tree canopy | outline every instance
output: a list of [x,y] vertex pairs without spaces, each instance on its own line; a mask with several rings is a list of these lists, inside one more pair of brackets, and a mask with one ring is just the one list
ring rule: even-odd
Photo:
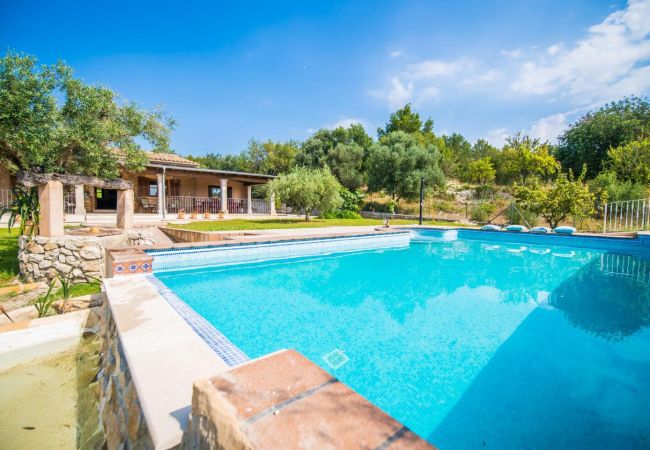
[[350,189],[357,189],[365,183],[364,166],[367,152],[372,141],[361,124],[354,124],[347,128],[340,127],[333,129],[320,129],[304,142],[296,158],[297,165],[306,167],[315,168],[329,167],[340,183]]
[[291,172],[271,181],[269,188],[271,192],[275,194],[276,198],[305,214],[305,220],[308,221],[314,210],[324,213],[332,211],[341,206],[343,201],[339,193],[341,186],[327,167],[323,169],[314,169],[303,167],[298,167]]
[[425,147],[420,144],[415,136],[401,131],[396,131],[384,135],[370,149],[367,166],[368,178],[368,189],[375,192],[382,190],[396,199],[415,199],[419,194],[420,180],[424,179],[426,187],[441,186],[444,182],[444,176],[439,166],[440,154],[437,148],[432,145]]
[[525,208],[543,217],[551,228],[555,228],[570,215],[577,217],[586,217],[594,212],[595,196],[584,182],[586,171],[583,171],[576,180],[572,172],[559,174],[555,182],[549,186],[545,186],[535,183],[528,186],[517,186],[515,198]]
[[608,152],[608,166],[623,180],[650,185],[650,138],[633,141],[615,148],[611,148]]
[[380,138],[385,135],[392,132],[401,131],[409,134],[420,133],[432,133],[433,129],[433,121],[429,117],[423,124],[418,113],[412,111],[410,102],[402,108],[391,114],[389,119],[384,128],[378,128],[377,133]]
[[550,152],[549,143],[543,143],[538,139],[534,139],[526,135],[520,133],[508,138],[500,156],[501,162],[501,169],[506,177],[514,180],[518,180],[525,184],[532,177],[538,177],[547,178],[559,171],[560,165]]
[[646,98],[630,97],[619,101],[610,103],[594,112],[590,112],[583,116],[559,137],[559,144],[556,155],[565,170],[571,169],[576,173],[581,170],[583,165],[587,164],[587,178],[593,178],[605,168],[609,149],[623,146],[629,142],[647,137],[650,132],[650,104]]
[[131,171],[137,171],[144,168],[147,158],[139,142],[145,141],[153,146],[154,151],[169,152],[169,134],[175,123],[160,110],[149,112],[141,109],[133,103],[120,100],[114,92],[105,87],[86,84],[74,76],[71,68],[61,62],[51,66],[38,64],[36,58],[9,51],[0,61],[0,162],[12,172],[19,170],[60,173],[69,173],[112,178],[119,176],[121,167]]

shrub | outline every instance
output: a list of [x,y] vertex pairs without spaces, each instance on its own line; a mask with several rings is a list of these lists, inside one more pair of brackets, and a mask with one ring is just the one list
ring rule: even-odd
[[483,184],[476,187],[474,194],[475,198],[480,199],[490,199],[494,197],[498,190],[495,186],[487,184]]
[[614,201],[634,200],[646,197],[647,186],[642,183],[636,182],[619,180],[617,174],[611,171],[601,173],[593,180],[589,184],[591,192],[606,192],[608,201],[612,202]]
[[486,222],[490,219],[490,215],[494,212],[494,206],[489,203],[482,202],[474,205],[470,211],[470,216],[471,220],[479,223]]
[[338,210],[345,211],[357,212],[360,210],[363,203],[364,196],[362,192],[356,191],[352,191],[345,188],[340,188],[339,194],[342,199],[342,203]]
[[338,210],[331,212],[327,212],[320,215],[321,218],[326,219],[358,219],[362,218],[360,214],[356,212],[347,210]]

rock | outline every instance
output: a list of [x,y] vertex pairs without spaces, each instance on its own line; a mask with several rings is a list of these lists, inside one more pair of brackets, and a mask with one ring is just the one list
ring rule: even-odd
[[66,255],[71,255],[73,254],[72,251],[66,248],[60,248],[59,251],[61,254]]
[[56,249],[58,249],[58,245],[56,242],[52,241],[48,241],[43,245],[44,250],[49,251]]
[[66,255],[65,261],[66,263],[74,266],[79,264],[79,260],[73,255],[68,255],[67,257]]
[[64,254],[60,254],[58,257],[58,261],[62,262],[63,263],[67,262],[66,261],[66,256]]
[[83,272],[87,274],[90,272],[100,272],[101,268],[100,266],[100,262],[97,260],[92,260],[90,261],[82,261],[80,267]]
[[31,244],[33,245],[28,246],[28,249],[31,253],[36,254],[41,254],[45,253],[45,251],[42,245],[35,243]]
[[38,265],[39,268],[42,269],[46,269],[52,266],[52,262],[50,260],[44,259],[46,260],[42,260]]
[[31,262],[40,262],[44,260],[45,256],[42,254],[28,254],[28,261]]
[[67,274],[71,272],[72,268],[71,266],[60,262],[56,262],[54,266],[54,269],[60,273]]
[[81,249],[79,253],[80,255],[83,259],[92,260],[101,258],[102,254],[101,255],[101,250],[96,246],[86,246]]
[[76,250],[78,249],[75,241],[71,240],[66,240],[64,244],[64,247],[69,250]]

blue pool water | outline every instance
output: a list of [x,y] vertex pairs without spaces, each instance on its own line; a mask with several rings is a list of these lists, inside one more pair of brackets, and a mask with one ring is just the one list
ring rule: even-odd
[[[506,233],[444,232],[433,231],[418,234],[407,247],[160,273],[155,276],[252,358],[285,348],[295,348],[440,449],[518,448],[633,449],[650,448],[650,256],[641,251],[616,251],[616,245],[592,245],[590,239],[556,240],[551,237],[512,237]],[[334,350],[341,350],[350,359],[339,368],[332,368],[323,357]],[[574,242],[575,246],[554,246],[554,242]]]

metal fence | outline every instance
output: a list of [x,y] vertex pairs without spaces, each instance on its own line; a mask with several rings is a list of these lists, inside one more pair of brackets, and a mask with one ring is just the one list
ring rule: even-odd
[[[218,214],[221,210],[221,197],[205,197],[183,196],[168,196],[166,199],[166,209],[168,213],[177,213],[182,209],[188,214],[195,212],[200,214],[207,212],[213,214]],[[227,198],[227,213],[232,214],[248,214],[248,199],[244,198]],[[270,214],[270,206],[268,200],[258,199],[251,199],[251,210],[253,214]]]
[[253,199],[251,200],[252,212],[254,214],[270,214],[270,205],[268,200],[258,199]]
[[603,232],[634,231],[646,230],[650,228],[650,199],[638,199],[636,200],[610,202],[605,204],[603,212]]
[[7,207],[12,203],[13,199],[13,195],[11,190],[5,189],[0,189],[0,209]]

